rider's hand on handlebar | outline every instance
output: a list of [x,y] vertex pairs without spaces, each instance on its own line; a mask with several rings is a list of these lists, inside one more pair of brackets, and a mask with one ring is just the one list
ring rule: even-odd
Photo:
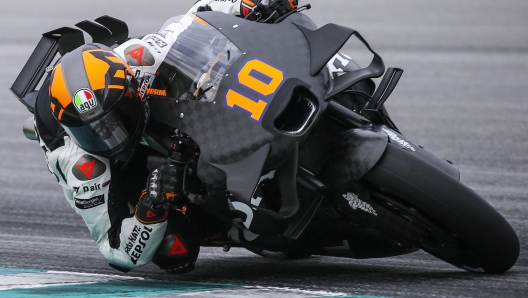
[[152,208],[158,208],[162,206],[166,209],[169,207],[171,201],[173,201],[176,197],[182,193],[182,174],[178,168],[172,165],[164,164],[154,170],[149,176],[147,183],[147,194],[152,203]]
[[271,23],[278,19],[282,16],[297,8],[298,0],[256,0],[253,8],[251,13],[246,16],[247,19],[263,22]]
[[143,224],[153,224],[162,222],[166,220],[168,216],[171,203],[181,195],[183,188],[182,181],[183,173],[183,169],[167,164],[163,164],[154,170],[149,176],[146,188],[146,192],[143,192],[136,205],[135,214],[136,218]]

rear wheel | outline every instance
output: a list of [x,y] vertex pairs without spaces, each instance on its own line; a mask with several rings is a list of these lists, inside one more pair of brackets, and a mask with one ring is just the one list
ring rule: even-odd
[[519,242],[516,234],[507,221],[490,205],[476,193],[459,182],[430,164],[418,158],[406,150],[389,144],[384,154],[376,166],[365,175],[364,179],[372,187],[376,188],[373,197],[376,203],[421,227],[427,232],[418,245],[424,250],[437,257],[456,266],[472,272],[495,273],[501,273],[510,269],[515,263],[519,254]]

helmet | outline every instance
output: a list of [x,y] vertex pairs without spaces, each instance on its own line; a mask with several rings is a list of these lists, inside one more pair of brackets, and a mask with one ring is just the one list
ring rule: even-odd
[[139,142],[143,131],[148,120],[148,108],[141,95],[138,91],[138,83],[132,71],[125,61],[105,46],[100,44],[86,44],[64,55],[52,71],[49,92],[52,113],[72,140],[81,148],[92,154],[113,159],[128,160]]

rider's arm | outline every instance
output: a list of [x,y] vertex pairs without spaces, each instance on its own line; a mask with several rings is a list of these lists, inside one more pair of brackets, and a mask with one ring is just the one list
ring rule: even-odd
[[200,0],[187,12],[190,13],[197,12],[201,8],[209,7],[210,10],[222,12],[238,16],[242,14],[240,12],[241,10],[242,0],[229,1],[207,0]]
[[118,175],[112,175],[110,160],[92,155],[79,148],[68,137],[64,137],[64,144],[51,152],[41,140],[41,146],[45,149],[48,168],[56,177],[71,207],[82,217],[99,249],[108,262],[124,269],[132,269],[146,264],[150,262],[163,238],[166,227],[166,221],[147,223],[138,219],[128,207],[127,198],[119,196],[127,193],[122,189],[128,184]]
[[199,0],[187,13],[191,13],[199,11],[206,11],[210,10],[223,12],[237,16],[243,17],[249,20],[260,20],[272,23],[281,17],[296,8],[298,4],[298,0],[271,0],[267,1],[253,0]]

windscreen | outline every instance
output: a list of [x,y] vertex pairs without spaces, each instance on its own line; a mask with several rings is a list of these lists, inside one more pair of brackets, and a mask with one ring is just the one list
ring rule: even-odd
[[164,88],[167,92],[166,96],[182,100],[191,100],[214,101],[221,79],[224,77],[227,70],[241,55],[241,51],[220,32],[204,21],[193,15],[193,19],[189,26],[181,33],[178,36],[176,41],[168,53],[165,59],[159,68],[156,78],[156,85]]

